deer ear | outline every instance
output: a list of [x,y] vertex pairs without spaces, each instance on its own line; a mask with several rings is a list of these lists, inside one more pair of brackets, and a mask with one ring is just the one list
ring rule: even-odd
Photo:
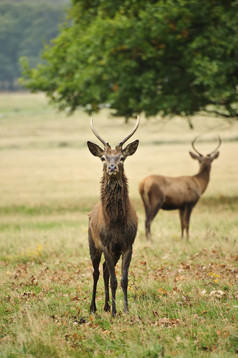
[[212,160],[217,159],[219,156],[220,152],[219,151],[217,152],[212,156]]
[[199,160],[199,156],[194,153],[190,151],[189,152],[190,156],[194,159]]
[[135,141],[129,144],[124,148],[126,149],[123,149],[123,154],[125,157],[133,155],[136,151],[138,147],[139,143],[139,140],[135,140]]
[[89,150],[93,155],[98,157],[102,157],[103,153],[104,155],[104,150],[100,148],[97,144],[91,143],[93,142],[88,141],[87,143]]

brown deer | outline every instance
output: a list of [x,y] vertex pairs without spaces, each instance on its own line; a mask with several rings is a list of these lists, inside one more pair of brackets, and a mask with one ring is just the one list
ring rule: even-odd
[[96,312],[96,303],[95,303],[97,283],[99,278],[99,266],[102,253],[104,254],[105,261],[103,265],[103,272],[105,295],[105,300],[104,311],[110,311],[109,298],[109,276],[112,298],[112,316],[116,316],[116,298],[117,280],[115,272],[115,267],[121,255],[122,257],[122,273],[121,284],[124,296],[124,312],[128,312],[127,286],[128,288],[128,273],[132,255],[132,247],[137,231],[137,226],[138,222],[135,210],[129,198],[128,191],[127,179],[124,173],[124,162],[127,157],[133,155],[136,151],[140,140],[136,140],[123,148],[123,144],[134,134],[139,125],[139,117],[138,117],[134,128],[129,135],[118,144],[114,149],[100,137],[93,126],[93,121],[91,118],[91,128],[96,137],[103,143],[105,149],[101,149],[98,145],[88,141],[87,144],[90,151],[93,155],[99,157],[103,163],[103,174],[101,182],[101,201],[97,203],[89,215],[89,223],[88,234],[90,255],[93,267],[93,288],[92,299],[90,307],[90,312]]
[[218,150],[221,144],[221,138],[218,136],[219,143],[214,151],[206,155],[202,155],[195,147],[196,137],[192,142],[192,147],[197,154],[189,152],[192,158],[198,160],[199,164],[199,169],[198,173],[192,176],[188,176],[172,177],[156,175],[150,175],[142,180],[139,186],[139,191],[144,205],[146,218],[145,221],[145,229],[147,240],[152,240],[151,235],[151,225],[152,221],[160,209],[167,210],[179,210],[181,226],[181,236],[183,239],[184,229],[186,230],[187,239],[189,239],[189,225],[191,213],[194,207],[207,188],[210,178],[211,165],[214,159],[218,158],[219,154]]

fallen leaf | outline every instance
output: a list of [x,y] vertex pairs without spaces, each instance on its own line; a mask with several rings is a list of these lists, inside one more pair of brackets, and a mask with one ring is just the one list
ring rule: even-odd
[[168,294],[168,293],[165,289],[161,288],[158,288],[158,293],[161,295],[167,296]]

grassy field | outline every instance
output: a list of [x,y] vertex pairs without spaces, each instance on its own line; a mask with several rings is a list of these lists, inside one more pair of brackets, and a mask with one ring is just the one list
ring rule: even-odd
[[[114,319],[103,311],[104,296],[102,276],[99,281],[97,299],[98,312],[94,315],[89,314],[92,285],[92,269],[89,257],[87,237],[87,214],[98,200],[102,167],[100,161],[91,155],[86,146],[87,139],[99,143],[89,128],[89,117],[80,111],[70,118],[50,107],[43,95],[17,94],[1,94],[0,99],[0,192],[0,357],[67,357],[152,357],[236,357],[238,352],[237,311],[238,247],[238,124],[230,124],[220,119],[202,116],[192,119],[195,128],[192,132],[184,119],[178,118],[171,120],[143,119],[134,139],[140,139],[139,149],[133,157],[127,159],[125,168],[129,183],[130,195],[138,212],[139,226],[129,276],[129,315],[123,315],[123,296],[120,286],[117,292],[118,316]],[[149,174],[155,173],[174,176],[195,173],[199,165],[188,156],[192,140],[199,132],[204,134],[197,146],[200,151],[206,153],[216,146],[216,133],[223,139],[220,156],[213,164],[210,185],[191,215],[190,242],[180,240],[179,212],[159,212],[152,225],[154,244],[147,244],[144,233],[144,212],[138,192],[138,185],[141,179]],[[132,129],[133,123],[124,124],[122,119],[113,119],[106,111],[94,116],[94,123],[101,135],[114,146]],[[120,261],[116,273],[120,280]]]

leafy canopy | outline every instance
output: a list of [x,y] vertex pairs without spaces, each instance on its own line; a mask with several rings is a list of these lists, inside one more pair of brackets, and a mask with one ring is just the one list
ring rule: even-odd
[[69,23],[63,27],[59,36],[44,50],[43,57],[45,63],[31,69],[26,60],[22,60],[24,85],[33,91],[44,91],[62,109],[68,109],[72,112],[80,105],[89,113],[99,111],[103,104],[109,104],[115,115],[128,118],[142,112],[148,117],[156,115],[180,115],[189,116],[201,110],[210,111],[228,117],[237,118],[238,38],[238,2],[234,0],[146,0],[74,0],[69,15]]

